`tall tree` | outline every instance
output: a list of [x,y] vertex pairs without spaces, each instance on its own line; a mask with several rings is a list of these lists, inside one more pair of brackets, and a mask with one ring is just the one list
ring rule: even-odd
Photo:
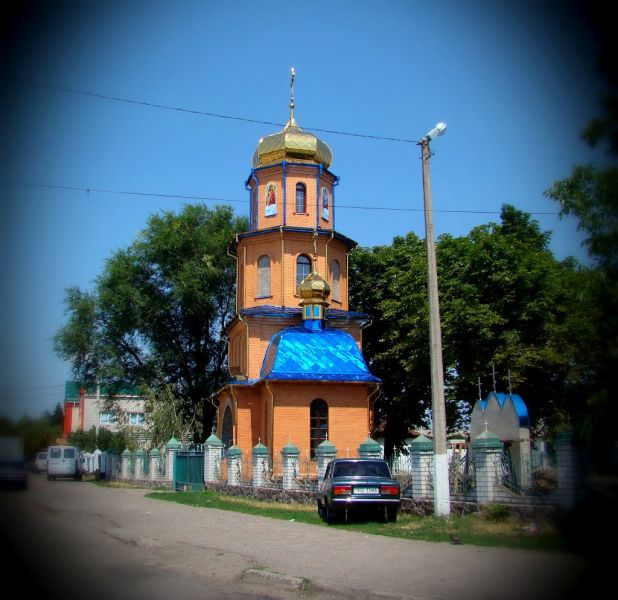
[[[486,393],[493,387],[492,364],[500,376],[498,391],[507,391],[509,370],[513,388],[525,398],[534,417],[551,423],[565,402],[565,386],[559,382],[569,381],[578,363],[575,359],[583,325],[573,326],[571,306],[578,305],[577,294],[583,288],[573,262],[558,263],[548,249],[549,234],[541,231],[528,215],[509,206],[503,206],[500,225],[493,223],[475,228],[467,237],[441,236],[437,245],[447,420],[450,428],[461,425],[471,404],[478,396],[478,377]],[[392,246],[355,250],[352,255],[351,298],[354,307],[374,315],[373,324],[364,333],[364,349],[373,372],[384,380],[383,393],[376,407],[378,417],[384,421],[387,450],[401,442],[408,427],[426,424],[431,402],[426,263],[425,243],[412,233],[395,239]]]
[[55,349],[59,356],[72,364],[75,377],[83,383],[106,385],[110,391],[129,384],[147,390],[168,390],[170,385],[179,403],[178,409],[184,421],[195,423],[194,436],[199,441],[210,429],[215,409],[208,399],[226,380],[226,344],[221,335],[224,326],[235,310],[235,262],[227,253],[227,246],[236,232],[247,230],[245,217],[235,217],[229,207],[208,208],[202,205],[186,205],[178,215],[170,212],[150,217],[146,228],[128,248],[119,250],[108,259],[93,292],[84,292],[77,287],[67,290],[65,301],[68,320],[55,336]]
[[585,413],[578,415],[578,424],[591,451],[596,465],[599,469],[616,468],[615,452],[618,445],[616,426],[618,419],[618,406],[615,400],[618,394],[615,370],[618,358],[618,168],[615,163],[618,152],[618,78],[616,37],[612,34],[606,38],[607,45],[602,49],[599,60],[600,69],[607,77],[609,91],[602,99],[603,115],[592,119],[582,134],[582,138],[593,147],[605,147],[609,161],[603,166],[590,164],[574,166],[569,178],[555,182],[545,194],[560,204],[560,215],[574,215],[579,221],[579,229],[586,234],[585,245],[596,266],[588,272],[587,309],[593,319],[593,327],[589,333],[591,341],[587,361],[588,367],[581,397],[586,409]]

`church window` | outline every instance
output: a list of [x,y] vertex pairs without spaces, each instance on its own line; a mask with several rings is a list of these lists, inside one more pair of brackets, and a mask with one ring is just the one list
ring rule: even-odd
[[302,183],[298,183],[296,186],[296,213],[306,213],[306,186]]
[[304,255],[300,255],[297,259],[296,283],[297,293],[299,292],[299,287],[303,280],[309,275],[311,270],[311,266],[310,259]]
[[271,261],[269,255],[262,255],[258,260],[258,297],[267,297],[271,296]]
[[332,265],[333,271],[333,291],[332,296],[333,300],[337,301],[341,301],[340,288],[340,265],[338,261],[334,260]]
[[310,454],[312,459],[316,458],[316,451],[319,444],[328,439],[328,406],[324,400],[320,399],[315,399],[310,406]]

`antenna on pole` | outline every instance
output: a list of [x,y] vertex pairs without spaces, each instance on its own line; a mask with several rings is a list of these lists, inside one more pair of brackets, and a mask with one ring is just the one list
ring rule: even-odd
[[492,369],[493,387],[493,392],[496,393],[496,382],[495,369],[495,365],[492,361]]

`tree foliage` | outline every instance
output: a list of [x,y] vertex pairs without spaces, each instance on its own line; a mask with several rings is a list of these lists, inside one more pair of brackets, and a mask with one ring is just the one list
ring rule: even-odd
[[[467,237],[442,236],[438,241],[437,250],[447,421],[450,428],[459,427],[479,394],[479,378],[484,397],[493,387],[493,371],[498,374],[497,391],[507,391],[509,384],[524,398],[533,417],[548,424],[555,422],[576,393],[567,383],[580,378],[582,334],[589,319],[580,310],[586,275],[577,270],[574,261],[558,262],[548,249],[549,233],[540,231],[537,223],[524,213],[506,204],[502,209],[501,222],[476,227]],[[373,372],[383,379],[383,393],[376,408],[378,417],[385,422],[387,448],[400,442],[409,427],[426,424],[431,402],[426,244],[412,233],[395,239],[392,246],[354,250],[351,262],[351,300],[355,308],[372,314],[374,323],[364,333],[364,349]]]
[[193,434],[197,439],[210,430],[214,409],[208,399],[226,380],[226,343],[221,337],[222,329],[235,310],[235,262],[227,253],[227,247],[236,232],[247,229],[246,219],[235,217],[228,207],[208,208],[202,205],[186,205],[178,215],[170,212],[150,217],[146,228],[129,247],[119,250],[109,258],[91,293],[75,287],[67,290],[65,300],[67,322],[56,334],[54,341],[57,354],[72,364],[75,378],[84,383],[106,385],[111,391],[127,385],[156,390],[171,388],[178,403],[178,411],[183,421],[195,423]]

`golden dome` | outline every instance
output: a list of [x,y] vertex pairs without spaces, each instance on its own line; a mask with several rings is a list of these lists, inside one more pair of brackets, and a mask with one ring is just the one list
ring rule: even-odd
[[283,130],[277,133],[261,138],[253,157],[253,167],[256,168],[289,160],[295,162],[306,162],[316,164],[322,164],[327,169],[332,162],[333,156],[330,147],[313,134],[302,130],[294,120],[294,103],[293,86],[295,73],[292,67],[291,77],[290,118]]
[[299,287],[302,300],[300,304],[302,305],[319,302],[325,302],[331,291],[330,286],[314,269],[301,283]]

